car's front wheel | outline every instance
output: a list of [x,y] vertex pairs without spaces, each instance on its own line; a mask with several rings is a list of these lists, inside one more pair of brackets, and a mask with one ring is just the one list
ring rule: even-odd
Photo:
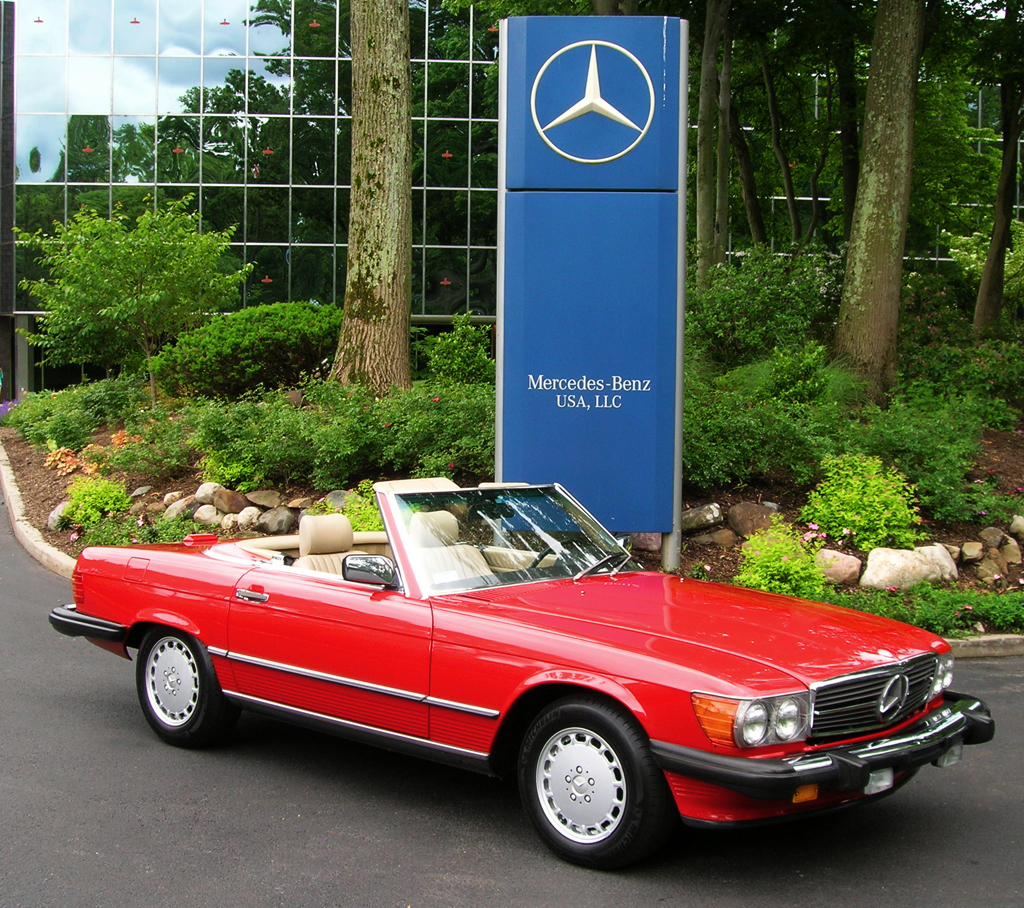
[[214,743],[230,730],[237,720],[240,711],[227,701],[221,690],[208,653],[196,639],[184,633],[166,628],[154,628],[144,638],[139,650],[136,671],[136,681],[139,700],[148,723],[162,740],[173,745],[185,747],[200,747]]
[[663,773],[654,762],[643,730],[627,711],[598,697],[565,698],[551,705],[536,720],[522,742],[518,770],[520,793],[525,808],[544,842],[559,856],[578,864],[603,869],[613,869],[642,860],[661,846],[679,818]]

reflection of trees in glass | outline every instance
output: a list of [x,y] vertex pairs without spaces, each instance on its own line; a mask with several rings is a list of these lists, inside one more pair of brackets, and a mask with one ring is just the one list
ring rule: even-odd
[[[110,118],[103,115],[72,115],[68,121],[66,146],[64,153],[66,162],[68,182],[107,182],[109,178],[109,168],[111,129]],[[58,166],[56,179],[60,179],[64,169],[64,160]]]

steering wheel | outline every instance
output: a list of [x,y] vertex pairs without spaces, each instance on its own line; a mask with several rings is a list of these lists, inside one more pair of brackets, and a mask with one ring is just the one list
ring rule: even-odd
[[539,566],[541,561],[549,554],[554,554],[554,549],[547,544],[539,553],[528,566],[527,570],[531,570]]

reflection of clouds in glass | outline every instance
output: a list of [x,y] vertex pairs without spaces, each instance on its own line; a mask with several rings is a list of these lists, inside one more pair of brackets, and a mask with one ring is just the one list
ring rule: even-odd
[[65,62],[64,58],[44,57],[22,57],[17,60],[17,79],[16,109],[20,112],[63,112],[65,108]]
[[208,56],[221,56],[244,55],[246,51],[246,22],[248,15],[248,0],[219,0],[219,2],[206,4],[204,24],[204,54]]
[[250,54],[271,55],[287,53],[290,46],[289,36],[283,34],[276,25],[266,24],[250,28],[249,43]]
[[198,56],[201,52],[201,11],[199,3],[169,3],[165,1],[160,7],[159,38],[159,52],[164,55],[173,56]]
[[34,0],[30,3],[23,0],[15,5],[16,23],[16,50],[17,54],[38,53],[65,54],[66,12],[64,0]]
[[114,59],[113,112],[119,114],[150,114],[154,111],[156,103],[156,58],[120,58]]
[[68,109],[69,113],[92,114],[105,114],[110,112],[111,104],[111,61],[109,57],[71,57],[68,63]]
[[[45,182],[63,176],[56,174],[64,147],[66,122],[63,117],[20,115],[17,117],[16,162],[18,170],[18,180],[22,182]],[[32,171],[32,149],[37,149],[39,156],[37,171]]]
[[185,106],[181,99],[189,89],[199,86],[201,79],[199,58],[161,58],[159,62],[158,114],[185,113]]
[[70,9],[70,24],[69,39],[71,53],[94,53],[109,54],[111,50],[111,23],[110,0],[90,0],[89,4],[72,3]]
[[155,54],[156,18],[156,4],[149,0],[115,0],[114,17],[114,52],[120,54]]

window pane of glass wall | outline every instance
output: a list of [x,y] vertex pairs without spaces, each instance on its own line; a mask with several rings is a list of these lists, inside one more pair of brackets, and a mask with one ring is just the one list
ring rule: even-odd
[[158,74],[157,113],[162,114],[193,112],[198,113],[198,89],[202,82],[200,59],[196,58],[160,58],[158,62]]
[[290,113],[291,97],[291,70],[290,61],[277,59],[258,59],[252,61],[248,75],[248,109],[250,113],[286,115]]
[[113,62],[113,113],[125,115],[151,115],[156,109],[157,80],[156,57],[114,57]]
[[87,3],[72,3],[69,8],[70,18],[69,43],[71,54],[110,54],[112,45],[112,0],[91,0]]
[[335,111],[336,97],[336,60],[296,60],[294,66],[294,106],[293,113],[297,115],[333,115]]
[[334,185],[336,181],[336,132],[333,120],[302,120],[294,119],[292,123],[292,140],[293,155],[291,175],[292,184]]
[[203,91],[202,106],[205,113],[240,113],[245,111],[245,77],[244,62],[236,59],[207,58],[203,60],[202,77]]
[[200,179],[198,149],[200,132],[200,122],[198,117],[167,116],[160,118],[158,125],[157,144],[157,181],[163,183],[191,183],[198,184]]
[[160,7],[158,49],[160,54],[166,56],[199,56],[202,51],[202,3],[191,0],[178,0],[174,2],[162,1]]
[[66,62],[64,58],[50,57],[21,57],[17,62],[16,97],[16,108],[19,113],[63,113],[66,108],[66,93],[67,89]]
[[154,171],[156,128],[156,118],[134,117],[113,117],[113,127],[112,178],[115,182],[128,183],[152,183],[154,179]]
[[246,20],[248,16],[249,0],[218,0],[214,3],[208,1],[205,6],[205,16],[203,26],[203,53],[207,56],[245,56],[247,48],[247,35]]
[[64,116],[20,115],[16,119],[17,131],[16,164],[18,182],[41,182],[62,181],[64,177],[64,158],[67,122]]
[[67,11],[66,0],[35,0],[31,3],[21,2],[15,3],[16,26],[15,33],[17,54],[53,54],[62,56],[66,53]]
[[241,183],[245,181],[246,165],[245,133],[243,125],[235,117],[217,117],[205,116],[202,121],[203,183]]
[[157,24],[156,5],[152,0],[114,0],[114,17],[113,21],[114,37],[114,54],[154,55],[156,51],[156,28]]
[[244,190],[240,187],[211,187],[207,186],[202,189],[201,204],[203,223],[214,230],[223,230],[233,226],[238,227],[233,239],[241,240],[242,236],[241,225],[244,218]]
[[285,245],[289,244],[289,192],[288,188],[258,187],[250,185],[246,192],[246,204],[245,241],[250,244],[267,244],[271,243]]
[[[306,300],[330,306],[335,298],[334,277],[334,262],[335,254],[333,248],[296,246],[289,249],[290,273],[291,281],[290,298],[294,300]],[[343,291],[343,286],[339,291],[339,296]]]
[[334,242],[335,207],[335,191],[329,188],[294,188],[292,192],[291,227],[291,240],[292,244],[305,243],[321,243],[328,244]]
[[[48,233],[52,231],[54,222],[63,222],[65,198],[63,187],[44,184],[20,187],[17,196],[15,215],[15,226],[28,232],[43,230]],[[33,270],[26,272],[19,270],[19,278],[32,278],[36,276]],[[33,257],[38,253],[31,253]]]
[[67,156],[66,161],[68,182],[109,182],[110,134],[110,118],[103,116],[91,115],[75,115],[68,118]]

